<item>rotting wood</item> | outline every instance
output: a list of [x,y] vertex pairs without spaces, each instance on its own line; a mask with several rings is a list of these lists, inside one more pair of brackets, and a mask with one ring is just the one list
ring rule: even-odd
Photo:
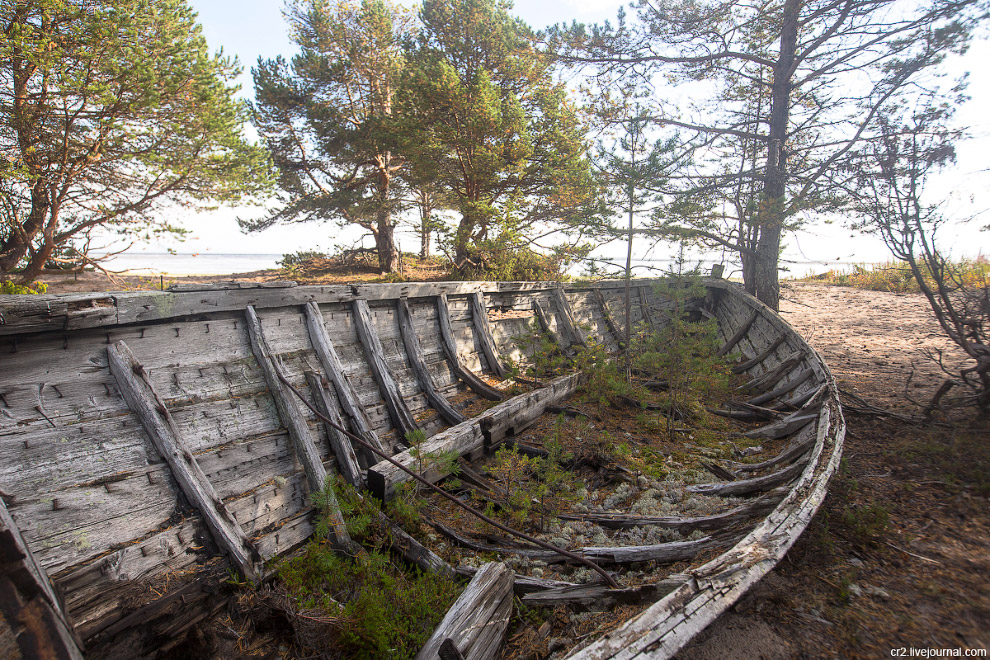
[[109,366],[123,397],[139,419],[159,453],[168,465],[180,489],[190,502],[199,510],[219,547],[226,553],[246,578],[257,579],[260,575],[260,555],[252,542],[248,539],[208,480],[177,429],[168,410],[152,386],[144,369],[133,355],[123,340],[107,347]]
[[599,306],[607,328],[612,338],[620,350],[624,350],[625,343],[623,333],[620,332],[608,307],[601,289],[595,289],[594,294]]
[[449,639],[460,653],[470,660],[491,660],[499,650],[511,614],[513,573],[504,563],[493,562],[486,564],[480,569],[449,610],[430,638],[416,656],[414,660],[436,660],[441,645]]
[[524,604],[552,608],[558,605],[564,605],[590,611],[604,611],[625,605],[636,605],[655,601],[671,592],[689,579],[686,575],[669,576],[656,582],[619,589],[612,589],[600,583],[570,585],[533,591],[522,596],[521,600]]
[[766,403],[772,400],[782,397],[791,392],[815,375],[813,368],[809,367],[795,375],[786,383],[773,390],[752,398],[745,402],[751,405],[758,406]]
[[748,464],[738,463],[733,463],[736,475],[762,471],[781,464],[795,460],[812,449],[814,445],[815,437],[813,433],[806,438],[790,445],[773,458],[757,463]]
[[[365,487],[365,479],[354,448],[349,439],[341,433],[335,427],[328,424],[324,424],[330,443],[337,461],[337,467],[344,479],[360,491]],[[343,421],[332,398],[327,390],[322,377],[313,371],[306,371],[305,376],[311,393],[319,411],[340,426],[344,425]]]
[[573,357],[574,353],[569,341],[565,345],[564,338],[551,324],[549,316],[542,303],[538,298],[534,298],[532,302],[533,310],[542,332],[547,335],[560,351],[569,357]]
[[83,646],[67,617],[62,603],[56,594],[46,573],[35,559],[8,510],[5,501],[0,496],[0,614],[16,639],[23,658],[51,658],[57,660],[82,660]]
[[[326,330],[323,317],[316,303],[311,302],[305,305],[306,321],[310,339],[316,354],[326,374],[334,386],[337,397],[344,411],[348,416],[355,434],[363,438],[367,443],[385,453],[386,448],[373,428],[353,386],[345,374],[342,363]],[[378,461],[377,456],[366,456],[369,465]]]
[[493,337],[491,326],[487,311],[484,294],[479,291],[469,295],[473,322],[477,333],[478,339],[490,368],[498,377],[503,378],[507,375],[507,371],[503,364]]
[[432,406],[437,409],[446,421],[451,424],[458,424],[466,419],[461,413],[453,408],[447,400],[436,388],[426,362],[423,352],[416,334],[410,308],[406,299],[399,299],[397,303],[399,330],[408,358],[421,389],[424,393]]
[[726,355],[731,352],[736,345],[747,333],[760,314],[758,309],[754,309],[748,318],[716,353],[717,356],[721,357]]
[[742,373],[760,364],[772,355],[777,348],[786,342],[786,336],[781,334],[772,342],[758,355],[735,365],[732,368],[733,373],[737,374]]
[[400,552],[404,559],[417,566],[423,571],[439,575],[451,579],[455,578],[455,571],[447,562],[408,533],[381,511],[376,511],[378,522],[386,528],[391,538],[391,545]]
[[749,495],[753,493],[765,491],[785,483],[800,475],[804,467],[804,463],[796,463],[777,472],[755,478],[724,483],[715,483],[695,484],[687,487],[687,491],[694,493],[724,497]]
[[451,322],[449,305],[446,294],[443,293],[435,297],[438,313],[438,322],[440,327],[442,340],[441,346],[445,356],[456,376],[466,384],[474,392],[487,399],[497,401],[504,399],[503,393],[486,383],[464,366],[459,356],[456,341],[454,337]]
[[645,320],[649,327],[653,329],[657,328],[651,312],[647,291],[645,286],[637,286],[642,319]]
[[755,438],[775,439],[788,436],[810,423],[816,419],[829,389],[824,385],[813,392],[811,397],[795,412],[772,423],[744,433],[744,437]]
[[577,326],[571,306],[562,287],[557,287],[552,290],[551,295],[554,306],[557,312],[557,317],[559,321],[558,327],[560,327],[567,336],[570,345],[579,345],[587,348],[587,343]]
[[385,358],[384,350],[373,323],[369,306],[366,300],[358,299],[352,303],[355,326],[360,340],[364,348],[373,375],[378,385],[393,423],[403,437],[420,429],[408,408],[400,391],[394,375]]
[[751,392],[764,392],[773,387],[780,379],[784,375],[805,359],[805,357],[801,351],[796,351],[784,358],[781,362],[737,388],[739,390]]
[[327,488],[327,472],[322,462],[309,426],[294,399],[290,397],[284,386],[280,375],[284,376],[269,347],[255,309],[250,305],[244,310],[252,349],[264,375],[275,402],[279,417],[287,429],[297,457],[302,465],[312,493],[324,492],[324,514],[330,522],[331,541],[338,549],[349,551],[356,545],[350,538],[338,504],[332,490]]

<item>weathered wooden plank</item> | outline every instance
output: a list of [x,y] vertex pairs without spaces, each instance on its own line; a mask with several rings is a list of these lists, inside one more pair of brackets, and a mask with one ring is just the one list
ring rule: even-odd
[[781,345],[786,341],[786,335],[779,335],[776,339],[767,346],[764,350],[754,357],[731,367],[734,374],[742,373],[760,364],[764,361]]
[[[512,398],[493,407],[481,415],[467,420],[429,438],[414,451],[407,450],[392,457],[393,460],[416,472],[433,483],[448,476],[447,463],[431,460],[430,456],[454,453],[458,456],[470,455],[495,444],[516,433],[543,414],[546,407],[562,400],[575,391],[580,381],[580,375],[574,374],[556,378],[548,386]],[[394,494],[397,485],[411,479],[409,475],[388,461],[382,461],[368,469],[368,482],[371,492],[380,499],[387,500]]]
[[353,302],[354,318],[356,328],[372,371],[393,423],[403,436],[419,429],[400,392],[394,375],[385,358],[385,353],[371,318],[371,313],[366,300],[358,299]]
[[796,463],[777,472],[767,475],[750,479],[721,483],[694,484],[685,488],[690,492],[724,497],[733,496],[741,496],[772,489],[789,481],[799,476],[804,468],[804,463]]
[[559,333],[551,324],[549,316],[542,303],[538,298],[534,298],[532,302],[534,314],[537,319],[542,332],[549,336],[562,352],[569,355],[573,355],[569,341],[565,343],[565,339],[562,333]]
[[787,382],[773,390],[748,400],[747,403],[751,405],[761,405],[790,393],[810,378],[814,377],[815,373],[813,369],[809,367],[796,374]]
[[65,658],[74,660],[82,658],[82,644],[65,614],[62,602],[55,592],[46,572],[38,563],[8,511],[4,500],[0,496],[0,612],[7,623],[13,629],[19,624],[24,627],[27,634],[17,634],[17,640],[24,658],[35,657],[32,652],[38,652],[37,657]]
[[651,328],[655,329],[658,327],[654,321],[649,301],[647,287],[645,286],[637,286],[641,313],[642,317]]
[[275,402],[279,417],[288,431],[298,457],[306,473],[311,489],[315,492],[324,489],[327,475],[312,438],[309,427],[298,405],[280,379],[281,371],[272,354],[254,307],[248,306],[245,310],[245,316],[252,349],[265,377],[266,382]]
[[616,325],[602,293],[601,289],[595,289],[594,294],[608,330],[612,339],[621,350],[624,346],[624,334],[621,333]]
[[489,400],[500,400],[504,398],[503,394],[483,381],[464,366],[459,355],[451,323],[449,304],[445,293],[435,297],[438,313],[438,320],[441,332],[443,352],[451,367],[460,379],[471,389],[478,394]]
[[552,290],[551,295],[552,300],[557,312],[557,317],[559,321],[558,326],[568,336],[568,340],[571,345],[576,344],[587,348],[587,342],[579,330],[575,321],[572,309],[562,287],[557,287]]
[[746,334],[750,328],[760,315],[759,310],[754,309],[746,321],[745,321],[716,353],[719,356],[727,355]]
[[169,467],[182,492],[200,512],[218,545],[245,576],[255,579],[260,575],[257,550],[241,529],[200,468],[195,458],[187,448],[167,409],[150,384],[143,368],[137,361],[124,342],[120,341],[107,348],[110,369],[128,405],[138,416],[156,448]]
[[[315,303],[308,303],[305,307],[307,326],[314,349],[325,373],[333,384],[338,398],[344,411],[349,417],[353,432],[378,450],[385,452],[386,448],[373,428],[353,386],[345,374],[342,362],[327,332],[322,314]],[[377,462],[379,458],[368,456],[369,463]]]
[[[337,459],[337,466],[345,480],[360,491],[364,489],[365,479],[354,448],[350,440],[335,427],[329,424],[325,424],[326,429],[331,446]],[[338,426],[343,427],[344,423],[337,409],[336,403],[332,398],[322,382],[322,377],[309,370],[306,375],[308,385],[315,401],[317,409],[325,416]]]
[[438,392],[433,382],[431,374],[426,364],[425,357],[416,334],[413,321],[408,303],[405,299],[400,299],[397,303],[399,328],[406,352],[420,386],[433,407],[437,409],[450,424],[457,424],[464,421],[464,416],[452,407],[443,395]]
[[474,325],[483,351],[490,368],[498,377],[505,377],[507,372],[502,362],[493,337],[484,294],[479,291],[469,296],[471,306]]
[[778,364],[768,369],[763,373],[753,378],[746,383],[736,389],[754,392],[763,392],[777,383],[781,377],[806,358],[803,351],[796,351],[787,356]]
[[567,585],[533,591],[522,596],[522,600],[525,604],[552,608],[558,605],[563,605],[595,611],[605,611],[621,605],[633,605],[654,602],[671,592],[690,578],[684,574],[665,578],[656,582],[619,589],[613,589],[602,583]]
[[449,639],[464,658],[471,660],[492,660],[500,648],[500,643],[508,623],[511,610],[513,573],[504,563],[492,563],[484,564],[449,610],[430,638],[416,656],[414,660],[435,660],[443,643]]

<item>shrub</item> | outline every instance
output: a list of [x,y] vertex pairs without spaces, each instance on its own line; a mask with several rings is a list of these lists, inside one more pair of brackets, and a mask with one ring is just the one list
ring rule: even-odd
[[21,294],[30,295],[43,294],[47,292],[47,284],[43,282],[35,283],[35,289],[28,285],[19,285],[5,280],[0,283],[0,294]]

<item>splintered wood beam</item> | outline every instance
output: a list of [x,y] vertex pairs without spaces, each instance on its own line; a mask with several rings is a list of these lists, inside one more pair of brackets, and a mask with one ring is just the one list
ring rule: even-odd
[[455,374],[474,392],[487,399],[497,401],[504,399],[504,395],[498,390],[486,383],[463,365],[458,354],[456,341],[453,334],[448,301],[445,292],[435,297],[438,313],[438,320],[441,332],[441,346],[446,358]]
[[452,566],[408,533],[397,523],[380,511],[374,513],[380,523],[389,531],[392,546],[399,551],[403,558],[426,572],[453,579],[456,574]]
[[799,363],[804,360],[806,356],[804,351],[796,351],[784,358],[781,362],[736,389],[753,392],[760,392],[765,391],[778,382],[781,377]]
[[650,308],[646,287],[642,286],[638,287],[639,300],[643,319],[647,322],[650,327],[655,329],[656,327]]
[[732,372],[738,374],[744,372],[761,363],[765,360],[781,345],[786,341],[786,336],[780,334],[771,344],[758,355],[752,358],[738,364],[732,367]]
[[695,484],[685,488],[689,492],[723,497],[734,496],[741,496],[769,490],[792,480],[801,474],[805,466],[804,462],[797,462],[779,471],[763,476],[750,479],[730,482]]
[[416,334],[410,308],[405,298],[400,298],[397,302],[398,318],[400,334],[410,363],[421,389],[432,406],[437,409],[446,421],[450,424],[458,424],[466,418],[450,404],[447,400],[436,388],[426,363],[424,354]]
[[460,655],[471,660],[492,660],[498,652],[511,615],[514,574],[505,564],[493,562],[484,565],[477,573],[454,603],[429,639],[416,656],[414,660],[435,660],[439,657],[441,646],[452,645]]
[[569,343],[565,345],[563,336],[554,329],[550,322],[549,316],[546,310],[538,298],[533,298],[533,310],[543,333],[549,336],[550,338],[565,355],[572,356],[573,352]]
[[625,605],[635,605],[654,602],[671,592],[690,578],[686,575],[676,575],[651,583],[618,589],[613,589],[603,584],[576,584],[538,590],[523,595],[521,599],[524,604],[553,608],[559,605],[599,611]]
[[[338,469],[347,482],[352,485],[360,492],[365,486],[365,479],[354,448],[349,438],[332,425],[324,423],[330,444],[337,460]],[[325,385],[324,380],[320,375],[312,371],[308,371],[304,374],[318,410],[335,424],[343,428],[344,424],[336,405]]]
[[[310,302],[304,306],[309,336],[317,357],[334,388],[341,406],[351,422],[351,427],[355,434],[380,451],[389,453],[372,426],[353,386],[344,372],[343,365],[326,330],[324,319],[316,303]],[[373,464],[379,460],[377,455],[368,455],[368,464]]]
[[750,399],[746,403],[751,405],[758,406],[762,405],[770,401],[781,397],[791,392],[806,381],[814,376],[814,371],[810,366],[794,376],[792,380],[771,391]]
[[478,291],[468,296],[471,308],[474,326],[480,343],[490,368],[499,377],[505,377],[507,371],[502,362],[494,339],[483,292]]
[[54,658],[60,660],[83,660],[83,645],[65,614],[61,601],[56,594],[46,573],[34,556],[9,512],[4,501],[0,498],[0,580],[0,613],[16,638],[22,657]]
[[731,352],[736,345],[748,332],[750,328],[759,316],[759,310],[754,309],[751,314],[747,319],[728,340],[716,353],[720,357],[726,355]]
[[[391,458],[434,484],[449,475],[452,461],[437,461],[430,457],[455,454],[461,456],[478,454],[520,431],[544,413],[547,407],[564,399],[575,391],[580,381],[580,375],[572,374],[557,378],[546,387],[517,396],[498,404],[479,416],[466,420],[431,437],[414,450],[408,450],[395,455]],[[368,486],[373,495],[384,501],[393,497],[397,486],[413,478],[388,461],[382,461],[368,469]]]
[[263,372],[265,380],[272,395],[281,421],[288,431],[295,453],[303,467],[311,493],[323,493],[325,513],[330,523],[331,540],[335,547],[342,550],[351,550],[355,544],[350,538],[341,512],[332,489],[327,488],[327,472],[322,462],[310,428],[296,401],[283,385],[280,375],[284,377],[282,370],[276,362],[264,335],[255,307],[248,305],[245,310],[246,323],[253,353]]
[[179,488],[193,506],[199,511],[219,548],[226,553],[245,577],[252,579],[260,577],[260,556],[257,549],[241,528],[202,470],[187,445],[165,404],[152,385],[143,366],[138,362],[123,340],[107,347],[109,367],[130,410],[136,414],[158,452],[168,465]]
[[569,340],[572,345],[577,344],[587,348],[587,342],[581,334],[574,319],[573,313],[570,304],[562,287],[558,286],[551,291],[552,298],[557,311],[557,317],[560,321],[565,334],[569,336]]
[[384,350],[372,320],[367,300],[357,299],[352,303],[356,328],[374,378],[378,386],[393,424],[403,438],[411,432],[420,430],[402,396],[395,377],[386,360]]
[[594,293],[603,316],[607,328],[613,339],[616,343],[620,350],[624,350],[625,343],[624,336],[619,330],[609,309],[601,289],[595,287]]

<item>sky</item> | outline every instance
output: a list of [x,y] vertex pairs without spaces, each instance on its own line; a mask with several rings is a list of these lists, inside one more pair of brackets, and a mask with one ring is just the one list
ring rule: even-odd
[[[137,245],[133,251],[149,253],[162,252],[169,248],[182,253],[287,253],[302,249],[333,249],[334,239],[350,245],[358,234],[343,232],[333,225],[297,224],[273,228],[260,233],[245,235],[240,231],[235,218],[261,214],[261,209],[251,207],[197,212],[191,215],[187,210],[177,210],[174,220],[192,230],[191,237],[180,243]],[[279,0],[187,0],[197,13],[210,48],[237,57],[245,70],[239,79],[243,99],[253,97],[250,69],[260,57],[291,56],[294,51]],[[967,55],[951,65],[955,71],[970,71],[970,102],[958,111],[958,122],[969,126],[976,139],[960,148],[958,166],[939,180],[938,196],[953,198],[951,207],[961,218],[990,207],[990,186],[987,186],[990,148],[990,84],[990,42],[976,42]],[[879,240],[852,233],[837,223],[799,232],[785,239],[784,263],[792,262],[792,271],[807,271],[798,261],[847,262],[873,262],[886,260],[888,252]],[[590,23],[612,19],[623,2],[615,0],[542,0],[538,2],[518,2],[513,12],[535,28],[573,20]],[[975,256],[983,243],[990,243],[990,233],[977,231],[979,226],[990,224],[987,214],[978,221],[954,227],[941,236],[956,256]],[[637,257],[666,258],[672,254],[672,248],[660,247],[648,256],[638,249]],[[617,259],[625,250],[619,245],[599,249],[598,254]],[[413,252],[417,247],[417,239],[410,235],[400,238],[400,248]]]

